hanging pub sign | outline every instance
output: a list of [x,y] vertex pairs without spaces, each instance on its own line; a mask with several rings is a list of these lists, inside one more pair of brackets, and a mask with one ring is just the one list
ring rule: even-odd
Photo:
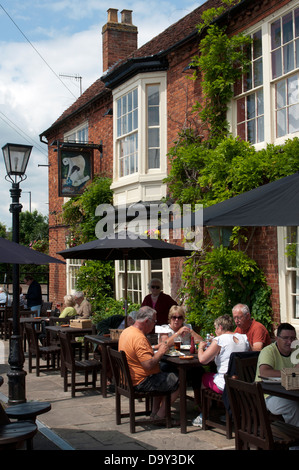
[[64,197],[76,196],[82,194],[88,184],[92,180],[93,174],[93,148],[73,148],[73,149],[61,147],[58,152],[59,184],[59,196],[66,196]]

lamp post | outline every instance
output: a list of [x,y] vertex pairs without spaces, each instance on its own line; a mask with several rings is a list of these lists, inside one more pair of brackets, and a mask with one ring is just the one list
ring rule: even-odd
[[[12,334],[10,340],[9,363],[11,368],[7,375],[8,379],[9,403],[14,404],[22,403],[26,401],[25,386],[25,379],[26,373],[23,369],[24,361],[24,355],[22,345],[22,339],[20,333],[19,310],[19,264],[13,264],[13,325]],[[18,184],[27,178],[25,173],[31,152],[32,146],[13,144],[7,144],[2,148],[7,174],[4,179],[11,182],[12,186],[10,190],[12,201],[10,208],[12,215],[12,241],[19,244],[19,214],[23,206],[19,202],[21,191]]]

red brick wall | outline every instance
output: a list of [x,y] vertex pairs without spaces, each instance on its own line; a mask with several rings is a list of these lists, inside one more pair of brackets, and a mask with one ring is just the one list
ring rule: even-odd
[[105,71],[119,60],[124,59],[130,55],[133,51],[137,49],[137,30],[133,25],[132,27],[125,25],[118,24],[117,26],[113,27],[107,26],[107,28],[103,34],[103,71]]
[[[102,159],[98,150],[94,150],[94,174],[98,174],[105,176],[112,177],[113,152],[112,127],[112,116],[104,116],[107,110],[112,107],[112,100],[110,95],[104,97],[101,101],[88,108],[82,113],[69,119],[66,123],[62,124],[60,130],[48,136],[48,142],[50,143],[57,139],[63,141],[64,134],[87,120],[89,124],[89,141],[98,144],[102,141],[103,148]],[[68,229],[63,224],[61,216],[64,202],[64,197],[59,197],[58,160],[57,153],[54,147],[49,146],[49,249],[49,255],[57,257],[57,252],[66,249],[66,237],[68,233]],[[66,266],[59,264],[50,264],[50,274],[49,285],[50,301],[57,303],[63,303],[63,297],[67,294],[66,275]]]
[[280,309],[279,294],[278,271],[278,258],[277,227],[256,227],[254,230],[254,234],[248,246],[247,253],[250,257],[254,259],[265,274],[268,284],[272,290],[272,294],[271,298],[273,311],[273,322],[280,322]]

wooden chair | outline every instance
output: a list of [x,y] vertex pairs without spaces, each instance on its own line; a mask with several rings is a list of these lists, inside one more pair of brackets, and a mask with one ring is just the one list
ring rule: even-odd
[[[60,360],[60,347],[56,345],[44,346],[39,345],[38,339],[38,335],[33,324],[29,323],[25,323],[25,328],[28,345],[28,364],[29,372],[30,374],[35,367],[36,371],[36,376],[40,376],[40,369],[49,370],[54,370],[56,365],[56,359],[57,361],[57,369],[59,368]],[[40,361],[42,357],[46,357],[46,365],[41,365]],[[37,366],[33,367],[32,363],[32,359],[35,355],[36,361],[36,365]]]
[[[134,390],[125,352],[115,350],[109,347],[107,347],[108,354],[112,370],[115,387],[116,409],[116,424],[121,425],[121,418],[128,417],[130,418],[130,433],[136,433],[136,424],[149,424],[149,419],[145,419],[136,421],[136,416],[150,415],[151,409],[151,401],[153,397],[160,396],[166,396],[166,427],[171,427],[171,392],[138,392]],[[129,400],[129,413],[121,413],[121,396],[126,396]],[[145,411],[135,411],[135,401],[143,398],[145,398]]]
[[[202,429],[206,430],[210,427],[215,427],[226,431],[227,440],[232,438],[232,417],[228,398],[225,388],[223,394],[219,394],[209,389],[202,389]],[[251,351],[247,351],[245,352],[236,352],[231,354],[227,374],[230,376],[237,374],[237,363],[239,368],[238,370],[242,377],[253,381],[255,377],[255,371],[259,352]],[[221,406],[224,405],[225,409],[225,423],[220,421],[221,420],[212,417],[209,412],[210,406],[212,401]],[[255,369],[253,368],[255,363]]]
[[[68,389],[68,385],[71,385],[71,396],[75,398],[75,390],[86,390],[90,384],[94,388],[96,388],[97,374],[101,367],[101,362],[95,359],[75,360],[74,353],[71,342],[70,335],[67,333],[60,333],[59,337],[60,341],[60,345],[62,354],[62,368],[64,380],[64,391],[66,392]],[[76,372],[84,372],[85,376],[84,382],[76,382]],[[71,374],[71,384],[68,383],[68,370]],[[92,375],[92,379],[93,380],[89,381],[89,373],[93,374]],[[76,388],[79,386],[81,388]]]
[[238,380],[231,377],[225,376],[226,384],[233,416],[235,435],[235,446],[236,450],[248,450],[253,447],[254,448],[266,450],[287,450],[292,446],[299,446],[299,428],[280,421],[274,422],[270,422],[265,403],[263,391],[260,383],[256,382],[250,383]]
[[[232,439],[232,419],[229,410],[225,407],[223,408],[223,399],[222,394],[217,393],[210,389],[207,388],[202,390],[201,398],[202,402],[202,429],[208,431],[209,427],[221,429],[225,431],[227,439]],[[211,415],[210,410],[211,402],[213,401],[222,408],[225,412],[225,422],[221,422],[220,419],[215,418]]]
[[[50,318],[49,316],[49,326],[54,326],[58,324],[69,324],[71,319],[71,317],[66,317],[62,318],[56,317],[51,316]],[[72,347],[76,353],[78,352],[79,359],[81,360],[82,358],[82,351],[83,353],[82,343],[72,338],[71,337],[71,341]],[[52,332],[47,336],[48,338],[48,344],[54,344],[59,345],[59,334],[55,334]]]
[[235,358],[236,370],[236,374],[239,380],[245,381],[246,382],[251,383],[255,381],[256,371],[258,359],[258,353],[257,355],[247,356],[249,357],[236,356]]

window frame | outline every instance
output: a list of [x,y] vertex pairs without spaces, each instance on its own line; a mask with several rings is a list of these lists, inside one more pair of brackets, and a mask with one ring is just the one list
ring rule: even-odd
[[[272,78],[271,53],[271,25],[291,12],[295,11],[298,7],[298,2],[292,0],[288,5],[283,7],[256,24],[243,33],[245,34],[252,35],[260,29],[262,32],[262,45],[263,67],[263,85],[259,87],[263,89],[264,105],[264,141],[253,144],[256,149],[259,150],[266,147],[269,142],[278,145],[283,144],[287,139],[299,136],[299,130],[279,137],[276,134],[276,114],[275,110],[276,98],[275,94],[276,84],[281,80],[291,77],[299,72],[299,67],[295,67],[293,70],[274,79]],[[257,91],[259,88],[256,88],[235,96],[232,100],[228,110],[228,120],[230,123],[230,129],[233,135],[237,137],[237,100],[252,93]]]
[[[299,293],[293,292],[293,273],[297,272],[297,279],[299,285],[299,263],[297,267],[290,266],[287,254],[287,246],[289,241],[288,236],[288,227],[277,227],[278,253],[279,290],[280,304],[280,312],[281,322],[286,322],[292,324],[295,328],[299,329],[299,306],[298,309],[298,318],[295,317],[294,304],[294,296],[298,297]],[[297,247],[299,240],[299,227],[297,227]],[[297,252],[297,254],[297,260],[299,257]]]
[[[122,85],[113,91],[113,123],[114,147],[113,170],[113,183],[112,187],[120,187],[133,182],[140,182],[141,177],[145,181],[156,176],[162,181],[166,175],[167,167],[166,155],[167,153],[167,99],[166,72],[153,72],[148,74],[139,74]],[[118,140],[117,133],[117,100],[134,89],[137,88],[138,102],[138,126],[137,130],[138,150],[138,171],[134,173],[122,176],[120,173]],[[159,168],[148,168],[148,139],[147,132],[148,128],[147,105],[147,85],[159,85],[160,89],[160,108],[159,112],[160,122],[160,164]]]
[[[88,139],[89,125],[88,121],[83,121],[85,122],[77,126],[71,130],[65,133],[64,134],[64,141],[67,142],[73,142],[88,143]],[[82,132],[87,133],[87,134],[83,140],[78,140],[80,139],[80,135]],[[76,137],[72,140],[71,138],[72,136]]]

